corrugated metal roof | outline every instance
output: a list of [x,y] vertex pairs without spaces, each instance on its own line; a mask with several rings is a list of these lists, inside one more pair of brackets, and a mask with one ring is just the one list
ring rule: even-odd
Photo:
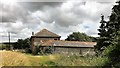
[[97,44],[94,42],[84,42],[72,41],[55,41],[54,44],[54,46],[63,46],[76,47],[95,47],[93,46]]
[[96,46],[96,42],[85,42],[73,41],[60,41],[50,40],[48,41],[42,45],[45,46],[60,46],[65,47],[63,46],[70,47],[94,47],[95,44]]

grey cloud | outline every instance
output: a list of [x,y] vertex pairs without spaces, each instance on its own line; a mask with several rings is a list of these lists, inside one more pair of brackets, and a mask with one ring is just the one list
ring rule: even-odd
[[39,10],[43,10],[44,8],[44,7],[48,6],[49,7],[53,7],[53,8],[62,4],[62,2],[20,2],[18,3],[26,9],[33,12]]
[[21,6],[17,5],[13,6],[3,4],[0,4],[1,5],[3,6],[2,7],[0,11],[1,12],[0,16],[3,18],[0,20],[0,22],[16,22],[16,20],[19,20],[26,19],[26,16],[29,14],[27,13],[29,12],[25,11],[24,10]]
[[[30,36],[32,31],[34,32],[38,32],[41,29],[45,28],[50,29],[50,31],[54,32],[61,35],[65,38],[65,36],[72,32],[77,31],[84,32],[88,34],[89,35],[96,35],[97,33],[97,29],[96,31],[98,25],[95,24],[100,22],[99,21],[101,13],[104,13],[105,15],[109,15],[111,11],[110,12],[112,5],[109,5],[98,3],[94,5],[90,4],[89,3],[89,2],[84,5],[79,2],[79,3],[72,2],[72,3],[64,6],[63,4],[67,4],[67,2],[48,2],[39,2],[41,3],[35,2],[30,2],[32,3],[27,2],[23,3],[18,3],[18,5],[12,7],[8,6],[2,7],[3,9],[4,14],[0,14],[0,16],[2,16],[4,22],[8,22],[12,21],[16,23],[8,23],[4,25],[3,26],[4,31],[9,32],[7,31],[13,32],[17,35],[15,36],[20,36],[15,38],[23,38],[28,37]],[[93,22],[93,24],[92,26],[88,26],[91,24],[86,20],[89,20]],[[88,9],[86,8],[88,8],[87,4],[89,4],[90,8]],[[102,7],[98,9],[95,8]],[[83,26],[83,23],[87,23],[85,24]],[[91,27],[96,26],[93,28]],[[71,5],[72,4],[72,6],[68,6]],[[104,6],[101,6],[102,5]],[[87,7],[84,7],[85,6]],[[54,22],[56,23],[53,23]],[[82,26],[79,26],[80,25]]]
[[17,20],[16,17],[6,16],[2,16],[2,19],[1,17],[0,22],[3,22],[1,23],[6,22],[15,22]]
[[46,22],[50,22],[55,21],[57,25],[58,24],[62,26],[65,26],[66,27],[70,25],[76,25],[80,23],[82,23],[82,19],[78,18],[76,14],[75,16],[74,13],[72,11],[68,12],[66,12],[60,9],[60,7],[56,7],[58,8],[51,8],[44,10],[46,11],[42,11],[44,14],[44,16],[39,16],[41,20],[45,21]]

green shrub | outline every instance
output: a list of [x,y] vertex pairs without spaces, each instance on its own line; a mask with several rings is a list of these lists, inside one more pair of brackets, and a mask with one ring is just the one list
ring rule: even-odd
[[34,55],[38,55],[38,52],[40,52],[40,47],[37,45],[36,45],[32,53]]
[[3,49],[9,50],[11,48],[9,47],[13,45],[10,45],[10,46],[7,44],[0,44],[0,50],[5,50]]
[[25,51],[25,53],[32,53],[32,50],[30,48],[26,48]]
[[120,45],[118,41],[118,43],[114,43],[108,46],[103,52],[104,55],[108,57],[108,60],[104,66],[112,66],[110,67],[120,66],[120,64],[117,63],[120,63]]
[[4,44],[0,44],[0,50],[6,49],[6,45]]
[[48,46],[44,48],[46,49],[45,50],[44,53],[47,54],[52,54],[52,47]]
[[94,57],[90,60],[89,58],[90,62],[90,64],[93,66],[103,66],[107,61],[108,63],[108,57],[104,57],[100,56],[98,57]]

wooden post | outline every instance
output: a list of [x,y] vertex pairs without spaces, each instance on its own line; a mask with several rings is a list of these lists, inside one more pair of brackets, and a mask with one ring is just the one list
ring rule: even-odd
[[9,51],[10,49],[10,32],[8,32],[9,44]]

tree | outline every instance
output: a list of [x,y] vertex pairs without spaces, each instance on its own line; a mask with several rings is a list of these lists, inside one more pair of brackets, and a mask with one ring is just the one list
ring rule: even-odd
[[101,22],[101,24],[98,30],[99,31],[98,35],[100,36],[97,40],[97,45],[95,47],[97,55],[98,54],[99,54],[103,51],[105,47],[109,45],[107,34],[107,31],[106,26],[107,22],[104,20],[104,16],[102,14],[101,19],[100,24]]
[[16,43],[16,45],[12,46],[16,49],[23,49],[31,47],[30,46],[30,39],[28,38],[24,39],[18,39]]
[[94,40],[95,42],[95,39],[93,37],[89,36],[88,36],[84,33],[76,32],[74,32],[68,36],[65,40],[72,41],[90,41]]
[[27,38],[23,40],[23,44],[22,48],[25,49],[26,48],[30,48],[30,40],[31,39]]
[[119,30],[120,26],[119,22],[118,21],[120,20],[119,17],[120,11],[119,6],[115,5],[112,9],[113,10],[109,18],[109,20],[107,23],[104,19],[104,16],[103,15],[101,16],[102,20],[100,21],[101,25],[99,29],[97,30],[99,31],[98,35],[100,35],[100,36],[97,41],[97,45],[95,47],[97,53],[98,53],[102,52],[105,48],[114,42],[115,36],[117,36],[117,31]]
[[109,18],[109,21],[108,22],[104,22],[104,16],[101,17],[102,19],[100,23],[101,23],[100,29],[97,30],[101,33],[97,34],[100,35],[99,39],[97,41],[97,45],[95,47],[98,52],[99,53],[104,56],[107,56],[108,58],[108,62],[105,62],[107,63],[103,66],[112,66],[110,67],[118,65],[119,62],[120,64],[120,58],[119,60],[120,56],[120,0],[116,3],[118,3],[118,5],[116,5],[112,8],[112,12]]
[[108,53],[107,54],[109,60],[108,61],[106,64],[107,65],[116,66],[120,66],[120,0],[116,3],[118,3],[118,5],[115,5],[112,9],[113,11],[110,17],[108,25],[107,24],[108,29],[108,33],[111,33],[108,35],[110,38],[111,43],[109,47],[106,48],[110,48]]

